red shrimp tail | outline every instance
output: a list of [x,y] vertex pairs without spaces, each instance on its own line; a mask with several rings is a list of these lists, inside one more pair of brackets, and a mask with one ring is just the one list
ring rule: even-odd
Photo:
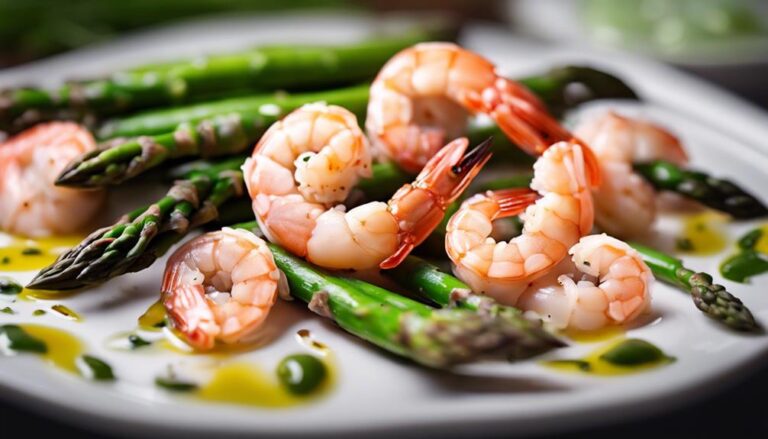
[[488,195],[498,204],[500,210],[497,218],[501,218],[519,215],[529,206],[535,203],[539,196],[537,192],[529,188],[510,188],[493,191],[489,191]]
[[164,292],[162,298],[167,315],[175,330],[182,336],[185,341],[197,350],[211,350],[214,346],[219,330],[215,317],[204,291],[202,285],[180,285],[172,290]]
[[410,253],[414,249],[415,245],[413,240],[406,237],[402,239],[400,244],[393,254],[386,259],[380,263],[379,267],[384,270],[396,268]]
[[530,155],[539,156],[554,143],[571,140],[574,136],[558,122],[554,117],[550,115],[541,101],[521,84],[505,78],[498,78],[493,87],[485,90],[479,104],[481,111],[491,116],[509,139]]
[[[460,160],[451,167],[451,170],[457,180],[449,195],[444,201],[446,205],[456,200],[462,194],[492,156],[491,148],[493,143],[493,138],[490,137],[479,144],[474,148],[462,156]],[[463,139],[466,143],[468,140]]]

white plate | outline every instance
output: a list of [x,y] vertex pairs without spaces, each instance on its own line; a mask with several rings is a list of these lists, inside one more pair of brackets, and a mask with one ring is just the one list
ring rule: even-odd
[[[187,356],[160,350],[151,355],[116,352],[105,347],[108,336],[134,328],[136,318],[157,296],[163,261],[146,271],[119,278],[89,292],[61,301],[86,316],[83,323],[67,322],[50,314],[32,318],[31,311],[51,303],[17,303],[19,315],[0,314],[0,323],[33,321],[67,329],[85,341],[90,351],[111,363],[120,379],[115,385],[95,384],[48,367],[33,355],[0,358],[1,395],[51,416],[121,433],[149,432],[299,434],[423,431],[446,433],[477,432],[478,428],[515,433],[564,429],[576,425],[594,424],[663,409],[708,391],[766,352],[768,338],[730,334],[701,315],[687,296],[662,284],[655,285],[653,311],[656,322],[628,333],[653,342],[678,359],[674,364],[637,375],[607,378],[560,373],[541,367],[536,361],[514,364],[499,362],[467,366],[453,374],[433,372],[399,360],[347,334],[305,310],[303,304],[282,304],[276,314],[278,338],[266,347],[243,356],[269,372],[284,354],[302,350],[294,335],[299,328],[308,328],[334,351],[339,365],[338,388],[318,402],[286,410],[267,410],[241,406],[210,404],[174,396],[152,385],[152,380],[170,364],[183,368],[208,360],[203,356]],[[768,118],[762,112],[718,90],[669,68],[635,58],[532,45],[491,26],[478,25],[467,28],[462,43],[490,57],[512,75],[535,72],[555,64],[587,63],[615,71],[636,87],[649,103],[624,108],[667,124],[689,145],[694,164],[729,177],[750,188],[763,200],[768,200],[768,159],[763,143],[768,136]],[[233,49],[259,42],[338,42],[363,35],[375,21],[364,17],[314,16],[310,17],[238,18],[189,25],[153,32],[4,72],[0,77],[0,85],[91,73],[143,60],[186,55],[217,49]],[[724,284],[740,296],[762,322],[768,321],[768,296],[755,285]],[[725,253],[709,258],[688,258],[690,266],[715,273]],[[575,345],[549,357],[575,357],[595,346]],[[744,223],[728,226],[733,239],[757,223]],[[29,280],[33,273],[14,274],[21,282]],[[662,221],[661,229],[675,226],[671,221]]]

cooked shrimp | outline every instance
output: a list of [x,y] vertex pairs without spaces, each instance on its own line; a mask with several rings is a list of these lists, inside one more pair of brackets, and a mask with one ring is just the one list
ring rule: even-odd
[[[445,243],[447,252],[454,265],[454,272],[476,292],[488,294],[503,303],[514,304],[520,294],[535,279],[545,274],[566,257],[568,249],[592,229],[593,211],[590,187],[598,170],[595,160],[587,148],[575,143],[561,142],[550,147],[534,164],[534,176],[530,190],[505,190],[477,195],[465,201],[448,223]],[[525,221],[522,234],[507,242],[497,242],[490,236],[494,219],[520,214],[525,208]],[[540,194],[541,198],[534,202]]]
[[100,210],[105,198],[104,190],[76,190],[54,186],[58,175],[70,161],[81,154],[96,148],[96,144],[91,134],[79,125],[67,122],[52,122],[32,127],[0,144],[0,220],[0,228],[6,232],[31,237],[39,237],[72,233],[80,230],[91,221]]
[[519,298],[516,305],[522,309],[533,312],[559,329],[595,330],[609,325],[626,323],[636,318],[650,307],[652,273],[639,254],[627,244],[612,237],[603,234],[584,237],[568,251],[572,257],[563,261],[559,267],[533,283]]
[[253,209],[262,230],[270,241],[278,243],[293,253],[321,266],[336,269],[365,269],[379,266],[386,268],[395,266],[438,225],[444,215],[446,206],[459,196],[490,156],[489,141],[466,154],[467,139],[457,139],[440,150],[427,164],[412,184],[404,185],[388,202],[371,202],[346,211],[341,204],[360,177],[370,175],[371,165],[369,146],[352,113],[340,107],[311,103],[295,111],[269,128],[243,167],[246,185],[253,202]]
[[591,120],[588,120],[577,127],[576,134],[590,145],[598,159],[603,177],[601,185],[594,191],[595,207],[595,220],[600,228],[616,236],[627,237],[639,236],[648,231],[656,217],[656,194],[652,186],[632,169],[632,164],[660,159],[666,160],[681,165],[687,163],[687,156],[678,139],[663,128],[645,121],[623,117],[611,111]]
[[265,320],[277,297],[280,274],[269,249],[264,241],[248,231],[225,228],[220,231],[207,233],[185,244],[174,253],[167,262],[162,285],[163,303],[174,326],[195,349],[204,350],[213,348],[217,339],[227,344],[247,340]]
[[450,43],[423,43],[401,51],[387,62],[372,84],[367,112],[366,129],[377,151],[393,160],[406,170],[416,173],[444,145],[445,141],[463,135],[469,112],[488,114],[511,139],[532,153],[539,154],[552,143],[571,139],[571,135],[547,114],[543,104],[522,85],[498,75],[492,63],[479,55]]

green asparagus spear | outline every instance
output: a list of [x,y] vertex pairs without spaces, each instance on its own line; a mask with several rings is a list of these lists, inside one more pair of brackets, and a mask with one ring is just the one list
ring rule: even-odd
[[641,255],[656,277],[664,281],[689,292],[697,308],[711,318],[735,330],[754,332],[762,330],[747,307],[737,298],[728,292],[723,285],[714,284],[712,276],[706,273],[693,271],[684,266],[682,260],[637,243],[630,243]]
[[488,296],[473,293],[467,285],[457,278],[440,270],[440,268],[416,256],[410,255],[398,267],[383,272],[408,290],[443,307],[455,307],[495,315],[499,318],[508,320],[510,324],[520,326],[521,330],[536,335],[530,342],[521,343],[521,350],[519,356],[525,355],[522,348],[530,345],[530,354],[536,354],[537,343],[538,339],[545,337],[547,333],[542,329],[539,321],[533,321],[523,317],[521,311],[515,308],[501,305]]
[[[119,184],[171,158],[194,156],[210,156],[234,154],[244,150],[258,138],[277,115],[265,117],[265,104],[270,102],[264,95],[159,112],[155,112],[107,125],[103,134],[109,136],[120,134],[141,135],[138,139],[106,143],[106,148],[88,153],[77,159],[64,170],[57,181],[58,185],[81,187],[89,187]],[[541,76],[525,79],[534,93],[540,93],[544,103],[558,106],[575,105],[585,100],[612,97],[636,98],[628,87],[602,87],[600,81],[624,84],[606,73],[583,67],[568,67],[554,70]],[[361,88],[346,93],[332,92],[298,96],[282,102],[276,101],[270,103],[284,108],[276,113],[283,114],[291,109],[291,105],[322,99],[332,104],[337,99],[355,113],[362,114],[367,104],[367,91]],[[569,89],[578,83],[594,92],[580,100],[563,98]],[[494,130],[493,126],[477,129],[483,131]],[[271,105],[266,107],[267,112],[274,110]],[[516,151],[513,147],[507,150]]]
[[556,117],[561,117],[566,111],[586,102],[598,99],[612,98],[617,99],[638,99],[637,95],[632,88],[619,78],[607,72],[586,66],[571,65],[567,66],[555,67],[545,74],[522,79],[519,81],[536,94],[546,105],[549,111]]
[[[298,104],[317,101],[326,101],[343,106],[364,107],[367,103],[359,104],[358,99],[367,101],[367,88],[365,95],[355,94],[349,97],[338,97],[334,90],[292,95],[283,93],[247,96],[168,109],[149,111],[108,121],[97,132],[98,138],[131,137],[162,134],[172,132],[180,123],[193,122],[219,115],[243,111],[251,114],[266,105],[268,109],[273,105],[289,108],[299,106],[290,104],[291,100]],[[636,98],[635,93],[618,79],[604,72],[581,66],[567,66],[555,68],[546,73],[521,79],[520,81],[532,90],[554,112],[558,114],[589,100],[609,98]],[[569,98],[569,90],[580,88],[585,91],[576,98]],[[481,139],[489,137],[486,132]],[[362,114],[357,115],[363,120]]]
[[706,206],[729,214],[736,218],[743,219],[762,217],[768,215],[768,208],[752,195],[740,187],[728,180],[713,177],[703,172],[684,169],[668,161],[658,160],[650,163],[637,164],[633,167],[639,173],[657,189],[672,191],[701,203]]
[[[101,283],[119,275],[140,270],[147,267],[166,252],[169,247],[183,238],[192,228],[216,220],[227,225],[253,216],[249,201],[242,191],[243,184],[241,169],[244,157],[235,157],[214,163],[203,161],[183,165],[171,172],[171,177],[178,179],[166,196],[150,206],[125,215],[116,224],[95,231],[77,246],[64,254],[50,266],[43,269],[29,284],[28,288],[63,290],[80,288]],[[386,199],[412,177],[400,171],[392,163],[383,163],[372,166],[373,176],[369,179],[362,180],[358,186],[369,200]]]
[[307,303],[310,309],[323,316],[333,319],[341,328],[386,350],[430,367],[445,367],[493,355],[502,355],[515,358],[531,349],[541,352],[563,345],[558,340],[522,318],[514,322],[489,313],[479,313],[467,310],[453,308],[436,310],[420,303],[364,282],[334,277],[312,266],[305,261],[290,254],[278,246],[269,243],[277,265],[285,274],[293,296]]
[[441,32],[408,32],[398,37],[375,39],[350,45],[333,47],[311,46],[268,47],[238,53],[210,56],[206,58],[144,67],[114,74],[108,79],[68,83],[55,90],[28,88],[6,90],[0,94],[0,128],[13,131],[48,118],[67,117],[81,119],[87,115],[98,118],[108,115],[147,107],[168,105],[233,92],[285,89],[303,89],[329,87],[358,82],[373,77],[384,63],[398,51],[415,43],[440,36]]
[[[253,144],[270,125],[282,115],[305,103],[316,100],[317,94],[308,94],[266,105],[265,101],[234,112],[182,123],[171,133],[152,136],[143,136],[112,146],[110,142],[103,148],[87,153],[68,165],[57,180],[56,184],[68,186],[89,187],[121,183],[172,158],[195,156],[219,156],[240,153]],[[359,86],[324,94],[329,103],[345,104],[349,110],[362,115],[365,111],[368,91],[366,86]]]
[[143,136],[162,135],[173,131],[180,125],[186,123],[195,123],[221,115],[239,113],[260,116],[259,125],[267,127],[294,109],[306,103],[322,101],[347,108],[363,120],[368,99],[369,85],[368,83],[331,90],[290,93],[282,91],[273,93],[237,97],[173,108],[149,111],[109,121],[102,125],[97,132],[97,138],[106,139],[119,137],[128,138]]
[[243,159],[235,158],[223,161],[213,166],[196,168],[188,172],[184,179],[176,182],[164,197],[147,207],[141,208],[125,215],[115,224],[95,231],[78,245],[60,256],[54,264],[41,270],[29,284],[29,288],[62,290],[79,288],[101,283],[113,277],[129,272],[139,271],[147,267],[194,228],[217,218],[219,207],[227,201],[243,194],[243,181],[240,169]]

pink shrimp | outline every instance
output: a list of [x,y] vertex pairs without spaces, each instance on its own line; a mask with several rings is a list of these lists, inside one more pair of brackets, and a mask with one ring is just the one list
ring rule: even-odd
[[162,284],[162,300],[172,324],[194,348],[205,351],[213,348],[217,340],[227,343],[246,341],[264,322],[277,297],[281,275],[265,242],[248,231],[225,228],[220,231],[208,233],[190,241],[177,250],[168,260]]
[[371,159],[368,143],[358,126],[354,115],[341,107],[311,104],[298,109],[270,127],[243,168],[246,185],[253,202],[253,210],[266,237],[295,254],[325,268],[344,269],[390,268],[397,265],[411,250],[425,239],[443,218],[446,206],[459,196],[490,157],[490,141],[467,153],[468,140],[463,138],[455,140],[440,150],[429,160],[415,180],[399,189],[388,202],[370,202],[347,211],[341,203],[355,186],[359,178],[371,175]]
[[555,142],[572,140],[572,135],[548,114],[543,104],[522,85],[498,75],[492,63],[479,55],[450,43],[422,43],[402,51],[389,60],[381,70],[372,85],[367,113],[366,128],[375,148],[383,155],[391,159],[410,172],[418,172],[431,157],[450,139],[460,136],[465,130],[469,113],[483,113],[491,117],[509,138],[532,154],[538,155]]
[[662,159],[681,165],[687,164],[687,155],[678,139],[663,128],[646,121],[624,117],[610,111],[601,116],[588,120],[577,127],[576,134],[590,145],[598,159],[603,177],[602,183],[594,191],[596,224],[602,229],[614,235],[624,237],[635,237],[648,232],[656,217],[656,193],[653,187],[631,168],[633,164]]
[[39,237],[77,232],[92,221],[103,205],[106,192],[102,190],[80,190],[58,187],[54,185],[58,175],[72,159],[81,154],[96,149],[95,138],[84,128],[71,122],[51,122],[32,127],[0,144],[0,220],[0,227],[4,231],[29,237]]

